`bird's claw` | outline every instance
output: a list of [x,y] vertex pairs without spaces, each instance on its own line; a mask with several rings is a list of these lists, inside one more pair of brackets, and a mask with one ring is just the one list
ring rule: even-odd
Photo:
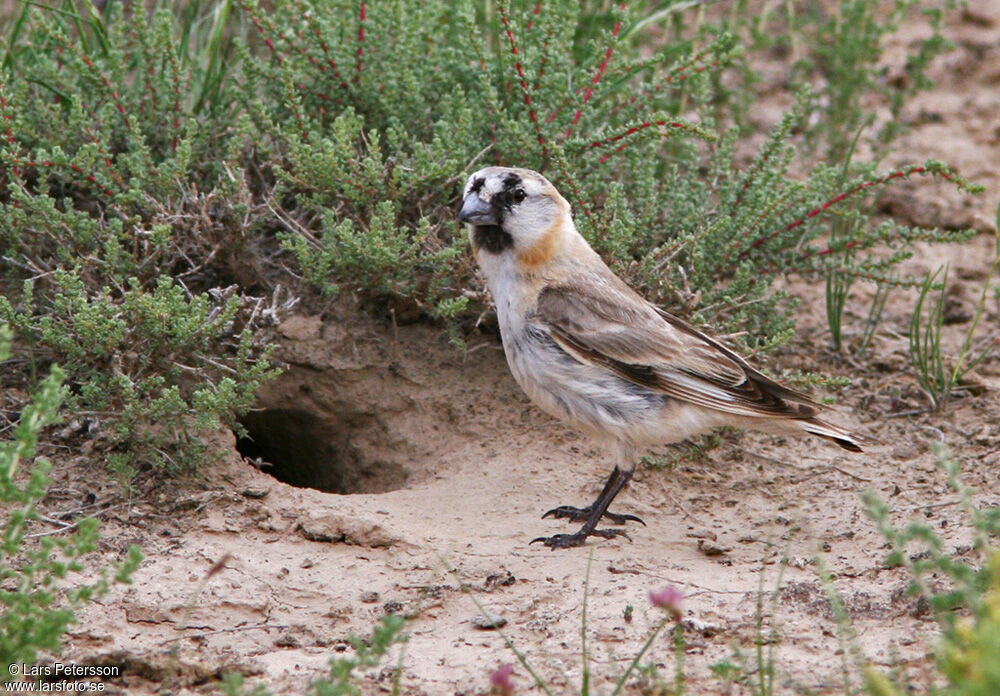
[[631,542],[632,540],[625,531],[620,529],[609,528],[607,529],[599,529],[588,532],[581,531],[573,534],[559,534],[548,537],[540,537],[533,539],[530,543],[542,542],[544,546],[550,547],[553,550],[557,549],[578,547],[584,544],[588,536],[597,536],[608,539],[619,537],[623,537]]
[[[557,518],[565,518],[571,521],[584,521],[588,519],[592,511],[591,505],[585,508],[581,508],[565,505],[550,510],[543,514],[542,519],[550,517]],[[622,525],[629,521],[634,521],[646,526],[645,522],[637,516],[629,514],[620,514],[607,511],[601,516],[607,519],[613,524]]]

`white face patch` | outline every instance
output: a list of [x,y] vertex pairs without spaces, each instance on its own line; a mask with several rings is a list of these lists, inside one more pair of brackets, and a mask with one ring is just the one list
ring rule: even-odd
[[543,194],[547,190],[552,190],[551,184],[538,173],[525,169],[501,167],[487,167],[472,174],[467,181],[463,194],[463,199],[468,197],[472,193],[476,193],[485,202],[491,202],[498,194],[502,195],[506,191],[511,191],[515,185],[524,191],[527,197]]
[[568,214],[568,206],[545,178],[533,171],[517,168],[489,167],[480,170],[469,177],[464,190],[463,200],[474,195],[492,207],[501,227],[513,240],[512,250],[517,251],[532,249],[564,214]]

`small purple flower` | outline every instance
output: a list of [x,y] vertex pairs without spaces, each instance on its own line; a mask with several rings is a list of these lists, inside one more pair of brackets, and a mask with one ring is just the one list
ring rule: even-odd
[[502,665],[493,672],[490,677],[491,693],[500,696],[512,696],[514,692],[514,687],[512,679],[514,668],[512,664],[507,663]]
[[668,585],[659,590],[651,590],[649,593],[651,603],[655,606],[666,610],[673,615],[675,620],[679,620],[682,614],[682,607],[684,598],[682,592],[672,585]]

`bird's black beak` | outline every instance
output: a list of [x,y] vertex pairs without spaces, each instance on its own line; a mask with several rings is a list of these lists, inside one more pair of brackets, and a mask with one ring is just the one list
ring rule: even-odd
[[464,201],[458,216],[459,221],[478,226],[487,225],[499,225],[499,220],[492,205],[482,200],[479,195],[475,193],[471,193]]

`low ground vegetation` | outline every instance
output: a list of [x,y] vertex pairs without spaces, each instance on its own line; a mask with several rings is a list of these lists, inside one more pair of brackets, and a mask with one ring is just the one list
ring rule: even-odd
[[[367,311],[399,321],[435,321],[462,347],[490,309],[453,211],[466,174],[491,162],[540,169],[567,193],[582,232],[638,291],[755,352],[773,351],[794,335],[796,298],[780,288],[789,277],[825,283],[830,344],[863,363],[889,293],[918,288],[911,326],[911,368],[934,409],[943,406],[997,343],[987,328],[996,260],[982,284],[974,319],[956,359],[941,349],[947,272],[908,276],[900,267],[918,242],[940,244],[970,239],[973,230],[919,227],[876,214],[881,193],[907,179],[930,178],[973,195],[981,189],[936,160],[888,168],[882,165],[904,125],[898,118],[906,101],[928,85],[926,66],[950,49],[940,29],[956,9],[950,3],[842,1],[805,6],[735,3],[729,11],[708,11],[697,3],[498,2],[346,2],[310,0],[262,5],[252,0],[145,5],[63,1],[59,6],[22,5],[7,19],[0,87],[0,182],[0,320],[12,333],[14,354],[3,359],[6,386],[41,390],[33,429],[13,431],[25,453],[61,401],[78,438],[129,487],[138,479],[196,472],[211,462],[202,434],[239,423],[261,385],[277,376],[272,329],[297,303],[321,312],[335,298],[353,293]],[[982,693],[1000,660],[989,648],[996,625],[995,518],[973,510],[981,566],[961,566],[939,552],[930,533],[891,529],[877,500],[870,507],[900,563],[914,538],[930,545],[935,566],[958,583],[955,596],[932,593],[943,622],[941,669],[956,693]],[[762,139],[749,127],[761,61],[779,62],[786,75],[785,113]],[[888,81],[882,43],[903,21],[922,16],[926,31]],[[53,649],[72,614],[59,614],[43,635],[8,633],[25,643],[4,660]],[[351,670],[374,665],[389,643],[334,667],[335,693],[350,693]],[[874,288],[866,321],[846,332],[844,308],[860,284]],[[75,562],[92,545],[97,531],[85,524],[59,548]],[[33,477],[29,490],[9,489],[27,517],[45,486]],[[871,693],[896,693],[888,677],[870,673],[865,684]],[[24,552],[23,530],[9,537],[8,557]],[[70,605],[105,587],[101,584],[72,590]],[[59,575],[43,544],[38,571]],[[28,612],[33,596],[23,587],[13,594]],[[385,625],[378,634],[395,642],[401,627]],[[10,487],[21,455],[10,455]],[[925,567],[913,564],[916,591]],[[736,665],[726,679],[747,679]],[[7,577],[33,572],[29,563]]]

